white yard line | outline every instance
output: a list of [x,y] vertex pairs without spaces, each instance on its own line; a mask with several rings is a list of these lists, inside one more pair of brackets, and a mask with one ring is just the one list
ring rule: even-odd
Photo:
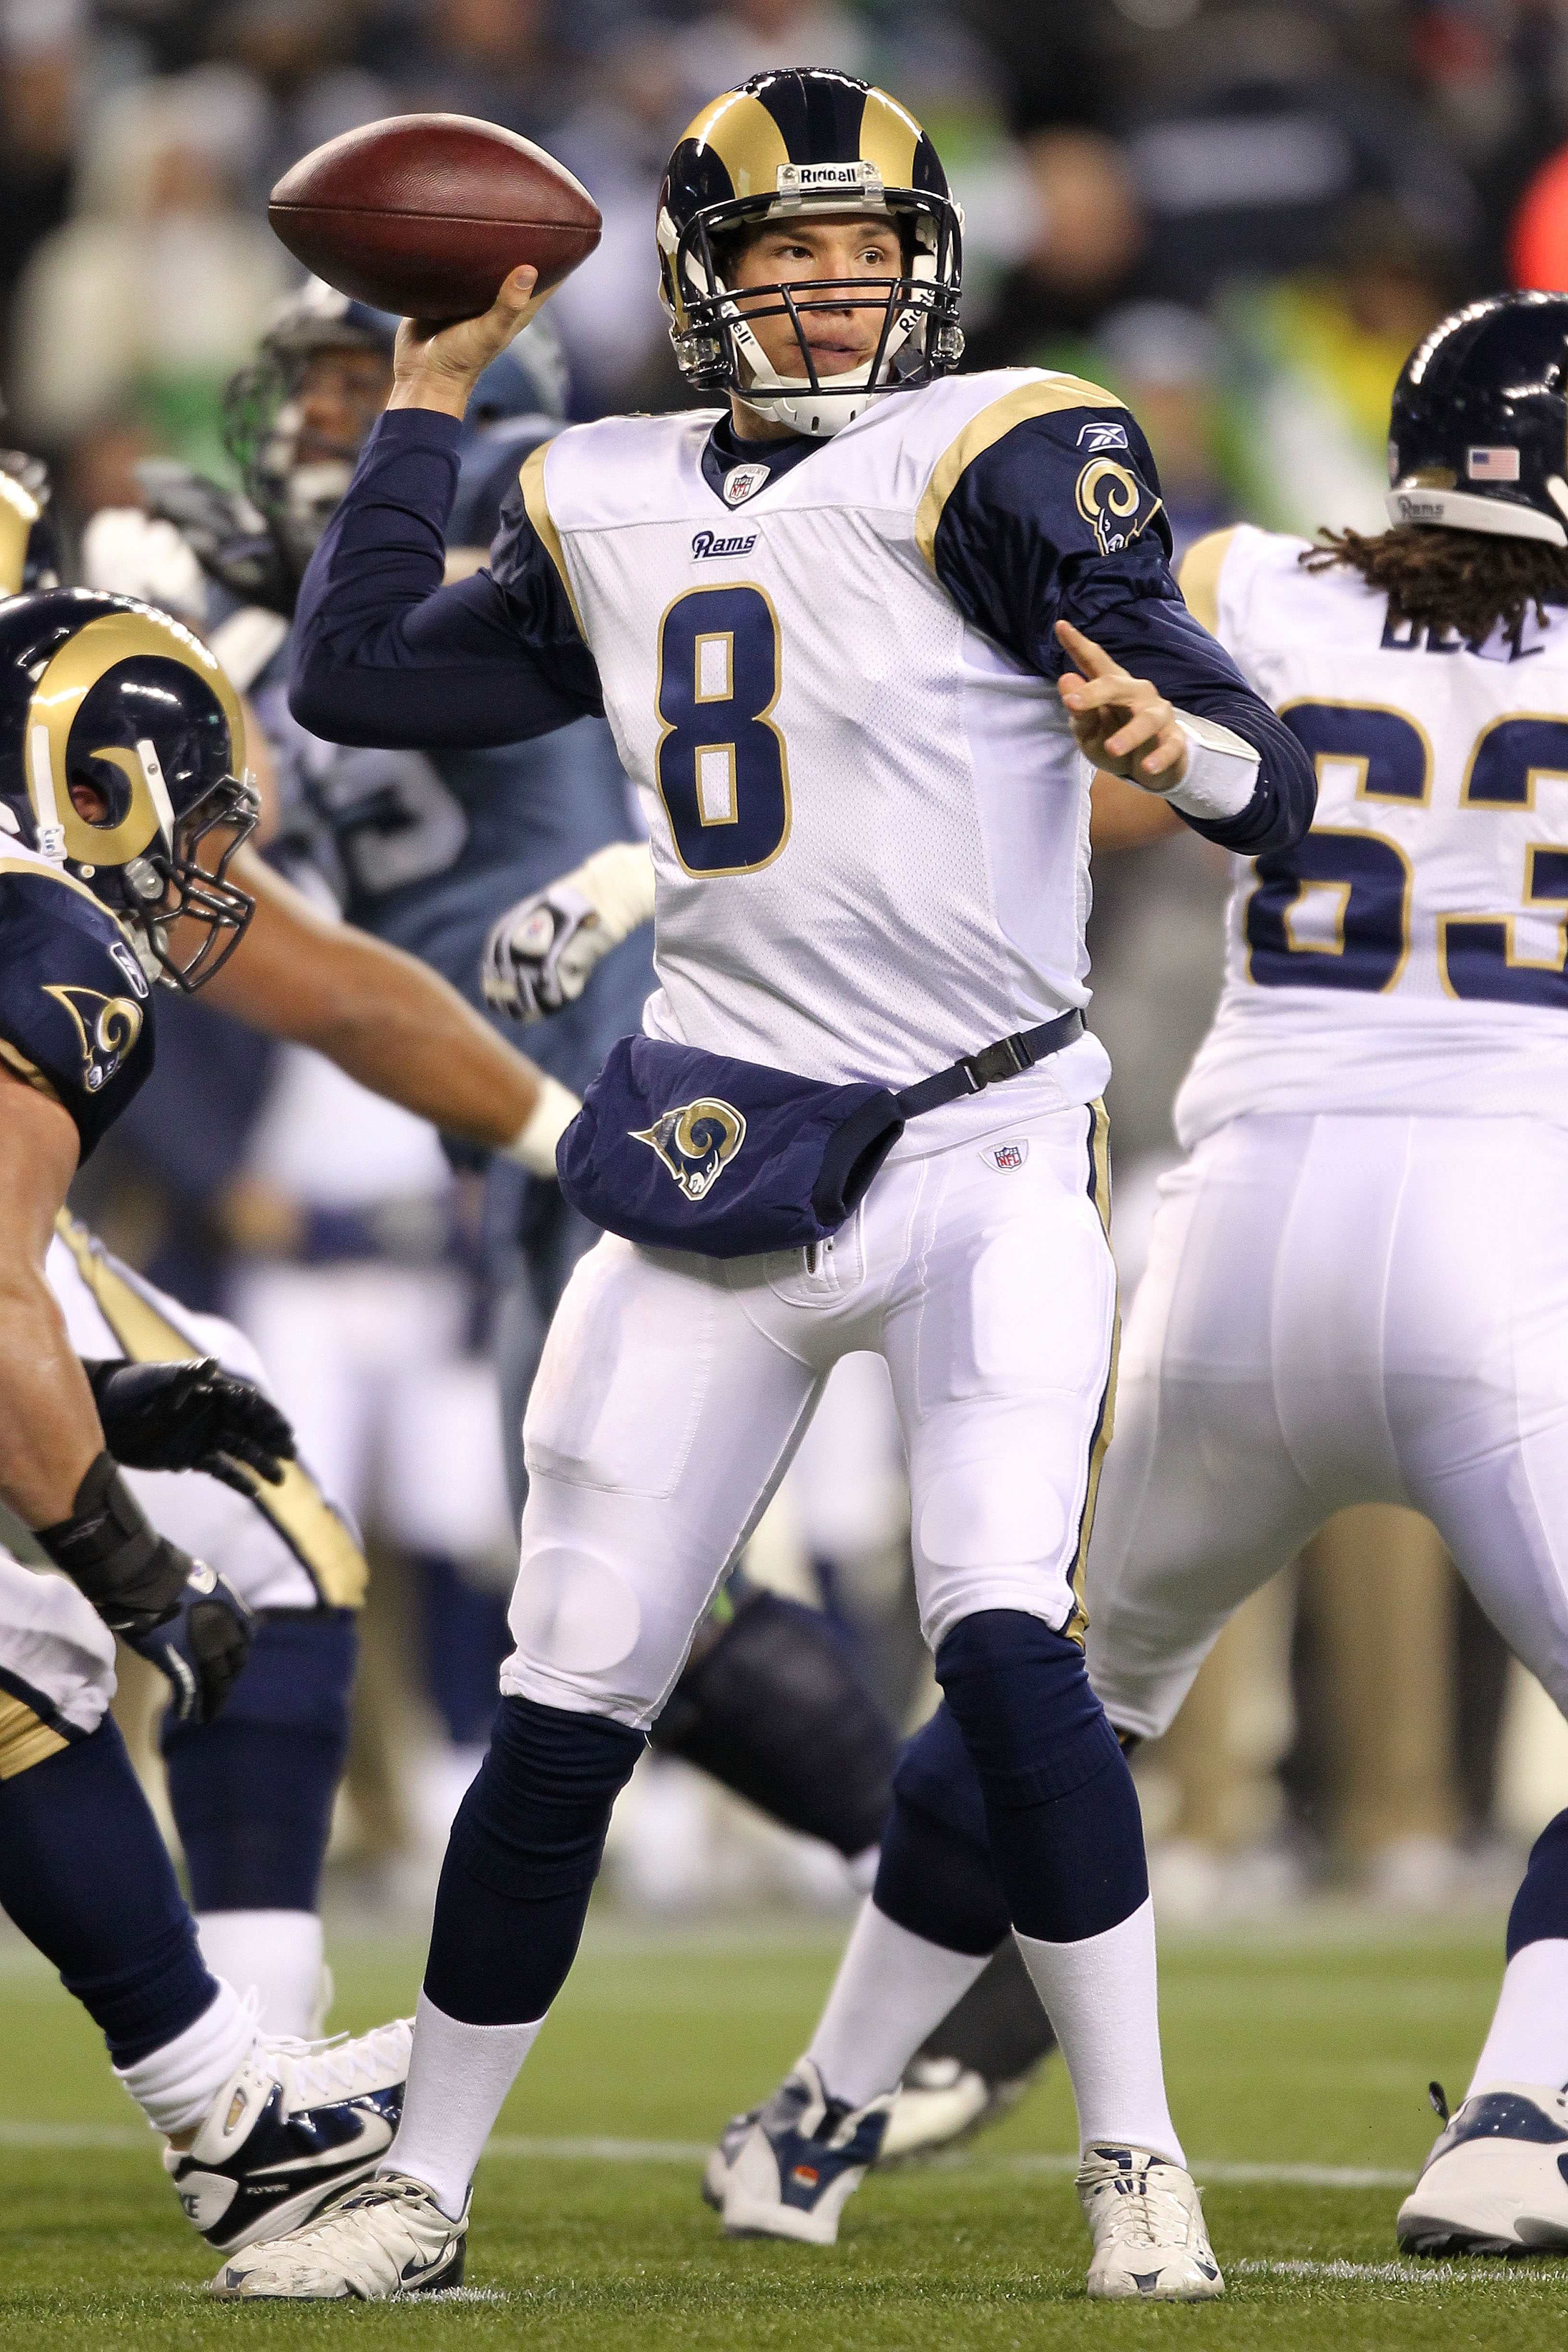
[[[491,2138],[486,2153],[492,2158],[625,2164],[701,2165],[710,2151],[711,2143],[609,2137],[553,2137],[501,2134]],[[1336,2167],[1308,2163],[1265,2163],[1197,2159],[1191,2168],[1200,2182],[1225,2185],[1296,2186],[1342,2189],[1398,2189],[1412,2186],[1414,2174],[1364,2167]],[[47,2150],[127,2150],[150,2147],[156,2136],[136,2126],[0,2119],[0,2147]],[[945,2168],[994,2170],[1023,2175],[1071,2176],[1077,2169],[1077,2158],[1065,2154],[993,2155],[958,2150],[935,2160]]]

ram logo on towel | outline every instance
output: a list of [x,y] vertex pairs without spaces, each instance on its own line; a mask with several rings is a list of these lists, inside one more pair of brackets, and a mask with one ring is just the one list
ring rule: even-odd
[[702,1097],[666,1111],[647,1130],[629,1130],[635,1139],[645,1141],[659,1157],[688,1199],[697,1202],[704,1198],[725,1166],[740,1150],[747,1129],[744,1116],[732,1106],[716,1097]]

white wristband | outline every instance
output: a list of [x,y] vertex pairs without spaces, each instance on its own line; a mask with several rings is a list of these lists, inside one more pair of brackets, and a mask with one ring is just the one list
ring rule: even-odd
[[1182,781],[1163,796],[1182,814],[1203,820],[1219,820],[1240,814],[1252,800],[1257,783],[1260,755],[1245,740],[1218,723],[1177,710],[1173,713],[1188,746],[1188,764]]
[[538,1098],[531,1114],[510,1143],[502,1148],[502,1156],[519,1161],[531,1175],[554,1180],[556,1173],[555,1152],[561,1137],[582,1106],[578,1097],[552,1076],[540,1072]]
[[655,887],[651,852],[646,843],[615,842],[593,854],[580,867],[562,878],[562,886],[578,890],[596,911],[602,934],[612,944],[617,944],[654,915]]

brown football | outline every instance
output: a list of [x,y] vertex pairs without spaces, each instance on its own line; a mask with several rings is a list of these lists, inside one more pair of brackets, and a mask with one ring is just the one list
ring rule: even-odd
[[272,190],[268,214],[274,231],[296,258],[342,293],[398,316],[452,320],[489,310],[509,271],[526,263],[537,268],[542,289],[555,286],[595,250],[602,232],[601,215],[592,197],[571,173],[529,140],[493,124],[458,115],[426,113],[391,118],[349,131],[321,145],[295,163]]

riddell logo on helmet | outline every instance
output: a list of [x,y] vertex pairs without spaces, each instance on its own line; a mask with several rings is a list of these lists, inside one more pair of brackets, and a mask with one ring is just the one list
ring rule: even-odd
[[875,166],[858,161],[800,164],[787,163],[778,167],[777,186],[780,195],[805,194],[824,189],[866,191],[880,187],[880,175]]

